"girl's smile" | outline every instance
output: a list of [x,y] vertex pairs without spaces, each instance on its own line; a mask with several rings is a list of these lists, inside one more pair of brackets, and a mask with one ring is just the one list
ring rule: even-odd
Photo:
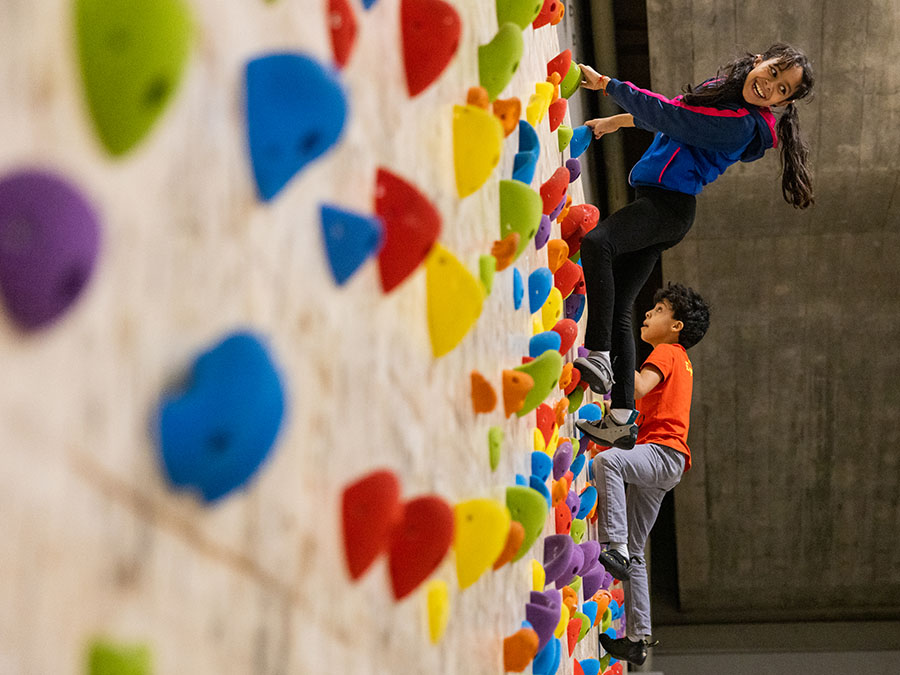
[[760,107],[767,106],[781,106],[787,104],[802,81],[803,71],[800,66],[793,66],[782,70],[775,58],[764,61],[759,56],[754,67],[747,75],[742,92],[744,100],[749,104]]

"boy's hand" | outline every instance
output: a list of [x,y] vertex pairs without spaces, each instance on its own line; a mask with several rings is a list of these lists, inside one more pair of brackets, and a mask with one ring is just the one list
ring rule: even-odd
[[605,90],[607,84],[610,78],[597,73],[594,69],[587,65],[583,64],[578,64],[582,74],[582,79],[581,86],[593,90]]
[[584,125],[591,129],[595,138],[599,140],[604,134],[616,132],[620,127],[615,117],[606,117],[604,118],[598,118],[586,121]]

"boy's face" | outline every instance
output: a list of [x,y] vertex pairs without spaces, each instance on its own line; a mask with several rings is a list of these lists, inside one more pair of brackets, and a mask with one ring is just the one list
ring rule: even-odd
[[641,326],[641,339],[655,347],[660,344],[673,344],[677,342],[683,323],[679,320],[674,319],[673,309],[668,300],[663,299],[645,314],[645,319]]

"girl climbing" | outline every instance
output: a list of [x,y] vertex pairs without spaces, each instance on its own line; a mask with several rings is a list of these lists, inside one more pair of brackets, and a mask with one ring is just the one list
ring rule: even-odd
[[[611,393],[611,414],[591,426],[590,438],[603,445],[631,449],[637,436],[634,390],[635,345],[632,330],[632,305],[663,251],[679,243],[694,223],[696,195],[734,163],[759,160],[769,148],[781,146],[782,196],[792,205],[803,210],[814,203],[807,146],[801,137],[795,102],[810,95],[815,80],[805,53],[786,44],[775,44],[762,54],[747,54],[719,68],[718,76],[694,88],[687,84],[682,95],[671,100],[657,94],[597,73],[591,67],[579,64],[583,75],[582,87],[610,94],[627,113],[586,121],[596,138],[624,127],[636,126],[656,133],[652,144],[632,169],[629,180],[635,188],[635,200],[613,214],[586,235],[580,247],[586,285],[588,317],[584,344],[591,352],[573,363],[595,393]],[[770,109],[774,107],[782,110],[778,122]]]

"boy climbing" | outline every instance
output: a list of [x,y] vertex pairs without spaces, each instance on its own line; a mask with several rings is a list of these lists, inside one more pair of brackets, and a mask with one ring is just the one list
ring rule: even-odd
[[[613,577],[624,581],[626,623],[626,637],[614,640],[605,635],[599,636],[604,649],[616,658],[640,665],[646,659],[651,631],[649,590],[643,550],[665,494],[679,483],[682,476],[691,466],[691,456],[687,441],[694,369],[686,351],[701,340],[709,325],[708,305],[693,289],[671,283],[655,294],[653,308],[646,313],[641,329],[641,339],[654,349],[634,377],[634,395],[641,420],[637,444],[631,449],[612,448],[599,453],[590,465],[598,495],[598,540],[609,545],[600,555],[600,561]],[[580,421],[575,424],[589,438],[602,445],[608,445],[598,433],[601,422]]]

